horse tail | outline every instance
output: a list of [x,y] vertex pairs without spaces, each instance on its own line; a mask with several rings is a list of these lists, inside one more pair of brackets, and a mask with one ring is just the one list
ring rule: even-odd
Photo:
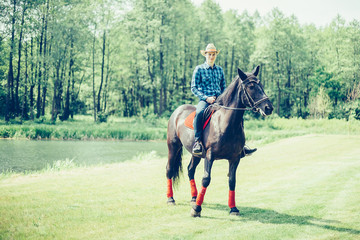
[[173,146],[169,147],[169,157],[168,161],[166,174],[168,179],[172,179],[174,184],[175,184],[178,182],[180,175],[180,174],[182,171],[182,159],[183,149],[182,145],[175,147]]
[[177,184],[180,177],[180,173],[182,172],[182,159],[183,149],[181,146],[177,153],[175,157],[175,160],[173,168],[174,173],[173,178],[174,183],[175,185]]

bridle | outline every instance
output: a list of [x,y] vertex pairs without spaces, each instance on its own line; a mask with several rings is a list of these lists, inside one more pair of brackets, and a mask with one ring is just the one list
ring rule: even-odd
[[[255,78],[252,75],[248,77],[243,81],[241,83],[241,90],[246,98],[246,100],[248,104],[250,107],[240,108],[229,107],[215,103],[214,103],[210,106],[216,106],[229,110],[243,110],[243,111],[247,110],[257,112],[258,110],[257,106],[263,102],[269,99],[264,92],[264,91],[261,85],[260,84],[260,80],[259,80]],[[254,82],[259,85],[265,96],[261,99],[257,101],[254,101],[250,94],[248,92],[246,88],[246,85],[253,82]]]

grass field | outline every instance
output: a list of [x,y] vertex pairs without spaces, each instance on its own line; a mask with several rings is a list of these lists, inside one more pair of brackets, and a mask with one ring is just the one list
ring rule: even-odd
[[96,139],[129,140],[161,140],[166,139],[166,135],[167,119],[163,118],[150,118],[146,119],[137,117],[129,118],[109,117],[108,122],[96,123],[95,124],[91,116],[81,116],[75,116],[73,120],[65,121],[63,122],[59,121],[54,124],[49,121],[40,122],[30,121],[26,121],[20,124],[7,124],[0,120],[0,138],[29,139],[74,140],[92,140]]
[[[177,202],[177,206],[167,206],[165,170],[166,158],[160,158],[154,153],[137,156],[133,161],[87,168],[81,167],[59,170],[48,170],[44,172],[25,175],[10,175],[0,179],[0,239],[240,239],[360,239],[360,136],[338,135],[307,135],[279,140],[262,146],[253,156],[243,159],[239,166],[237,174],[237,204],[242,216],[229,216],[227,204],[228,194],[227,172],[228,166],[226,161],[215,162],[212,173],[212,181],[206,194],[201,218],[190,218],[190,191],[185,171],[173,196]],[[198,168],[196,179],[199,187],[203,170],[201,163]],[[183,164],[185,169],[191,155],[184,154]]]
[[[27,121],[20,124],[8,124],[0,120],[0,138],[26,139],[75,140],[102,140],[106,139],[115,140],[165,140],[167,135],[167,128],[168,118],[159,118],[155,117],[149,118],[132,117],[134,118],[109,117],[108,122],[104,123],[94,123],[91,116],[84,116],[80,115],[71,120],[63,122],[59,121],[54,124],[48,121],[41,122]],[[245,114],[245,129],[247,141],[256,141],[258,144],[269,143],[279,139],[310,134],[335,134],[360,135],[360,121],[352,118],[348,121],[341,119],[308,119],[306,120],[299,118],[286,119],[277,117],[275,114],[265,118],[254,119]]]

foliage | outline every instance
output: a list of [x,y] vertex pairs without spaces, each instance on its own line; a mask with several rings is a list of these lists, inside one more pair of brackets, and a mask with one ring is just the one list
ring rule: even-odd
[[151,121],[143,119],[130,119],[126,121],[122,119],[115,118],[115,119],[108,118],[108,122],[101,122],[95,124],[87,117],[84,119],[80,118],[72,121],[57,123],[56,125],[50,120],[46,120],[44,117],[42,122],[24,121],[22,125],[14,124],[6,124],[0,125],[0,138],[22,138],[39,140],[42,139],[78,140],[107,139],[111,139],[120,140],[124,139],[131,140],[153,140],[166,139],[166,129],[167,123],[162,120],[157,118]]
[[51,113],[52,121],[73,119],[76,114],[93,114],[93,121],[105,121],[104,115],[129,116],[147,116],[149,111],[158,116],[168,116],[181,104],[193,104],[197,101],[189,89],[194,68],[204,60],[199,51],[212,41],[221,51],[216,63],[224,68],[227,84],[236,76],[238,67],[249,72],[256,64],[261,66],[259,77],[275,107],[275,112],[282,117],[321,117],[314,108],[314,100],[319,93],[328,95],[333,109],[329,116],[347,118],[347,101],[357,101],[360,96],[360,23],[357,19],[348,23],[338,14],[327,26],[300,25],[296,16],[287,16],[276,8],[264,16],[231,10],[224,12],[214,0],[206,0],[198,7],[188,0],[177,1],[173,0],[137,0],[131,1],[103,0],[70,1],[59,0],[9,1],[0,2],[0,23],[3,27],[0,42],[0,116],[9,122],[14,118],[39,119]]
[[311,99],[309,105],[310,113],[316,118],[318,117],[323,118],[327,117],[330,107],[330,99],[329,95],[327,95],[322,87],[320,87],[319,90],[318,94]]
[[97,122],[101,123],[103,122],[107,122],[108,117],[108,113],[100,112],[99,114],[98,112],[97,118]]
[[46,167],[46,171],[50,172],[51,171],[59,171],[69,169],[75,168],[76,166],[76,165],[73,161],[73,159],[68,159],[68,158],[64,160],[59,160],[55,162],[51,165],[49,165]]
[[360,120],[360,107],[359,107],[355,109],[355,114],[354,118],[358,120]]
[[[153,113],[143,117],[122,118],[109,116],[105,122],[94,124],[90,116],[76,116],[75,120],[60,122],[55,124],[50,120],[43,118],[43,122],[23,121],[21,125],[16,123],[12,124],[0,124],[0,138],[22,138],[38,140],[42,139],[73,140],[88,140],[101,139],[124,140],[166,140],[168,117],[160,118]],[[356,135],[360,134],[360,122],[356,120],[359,115],[359,107],[354,107],[349,116],[346,116],[348,121],[335,116],[331,120],[325,119],[308,119],[296,118],[288,119],[279,117],[275,114],[265,119],[259,118],[257,119],[248,114],[245,117],[245,131],[247,141],[255,141],[259,144],[272,142],[276,140],[292,136],[299,136],[309,134],[321,134],[325,133],[330,134],[343,134]]]

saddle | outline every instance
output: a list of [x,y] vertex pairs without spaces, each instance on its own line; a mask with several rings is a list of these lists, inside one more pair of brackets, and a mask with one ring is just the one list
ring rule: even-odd
[[[204,111],[203,117],[203,121],[204,125],[203,124],[203,129],[205,129],[208,124],[209,123],[213,113],[215,112],[215,110],[210,108],[210,106],[208,106]],[[186,117],[185,122],[185,126],[191,129],[194,129],[193,123],[196,112],[197,111],[193,111]]]

